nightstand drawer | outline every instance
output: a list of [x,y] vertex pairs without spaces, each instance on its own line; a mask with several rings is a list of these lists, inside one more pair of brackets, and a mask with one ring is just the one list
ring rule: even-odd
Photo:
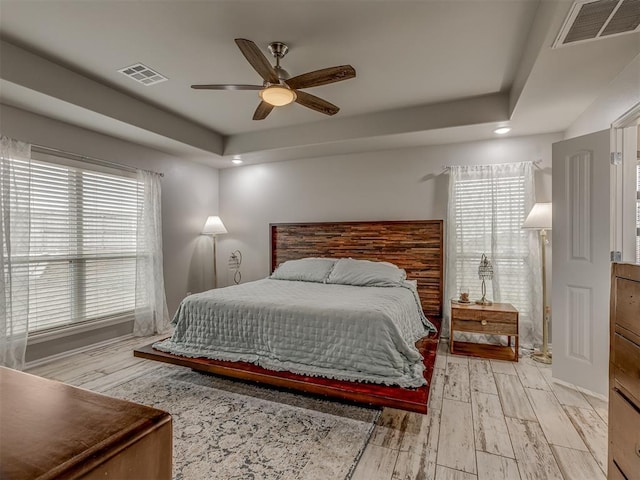
[[517,324],[517,313],[496,311],[475,310],[468,308],[456,308],[452,310],[452,315],[455,319],[466,320],[482,321],[502,323],[508,323]]
[[506,323],[492,319],[461,319],[457,317],[453,319],[453,329],[456,331],[481,333],[503,335],[517,335],[518,333],[517,323],[515,321]]

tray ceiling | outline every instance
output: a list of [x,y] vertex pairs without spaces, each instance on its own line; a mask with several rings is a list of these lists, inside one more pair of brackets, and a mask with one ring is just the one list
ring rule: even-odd
[[[486,123],[488,136],[493,125],[502,122],[521,123],[517,135],[564,129],[597,95],[598,91],[640,51],[637,34],[605,40],[610,46],[595,49],[613,66],[605,75],[593,72],[603,65],[576,65],[572,71],[558,61],[594,54],[586,44],[552,51],[550,47],[572,3],[528,0],[488,1],[218,1],[115,2],[106,0],[76,1],[1,1],[0,34],[4,45],[15,46],[113,92],[97,95],[110,105],[101,105],[99,99],[81,99],[62,85],[47,85],[33,79],[17,79],[21,61],[17,52],[3,65],[0,101],[78,124],[89,109],[93,117],[89,127],[114,135],[115,122],[131,123],[137,128],[168,136],[131,112],[139,108],[157,109],[180,120],[180,131],[189,122],[198,134],[208,131],[220,139],[219,148],[189,139],[190,135],[183,131],[173,140],[190,148],[199,149],[219,167],[219,158],[239,153],[258,161],[265,151],[264,159],[285,158],[272,153],[308,145],[317,151],[318,144],[344,142],[469,125],[477,137],[477,126]],[[352,64],[358,73],[355,79],[309,90],[342,108],[332,119],[294,104],[276,109],[265,121],[250,120],[259,100],[255,91],[198,91],[188,88],[193,83],[259,83],[259,77],[244,59],[233,40],[238,37],[252,39],[268,56],[267,45],[273,41],[284,41],[291,49],[281,64],[292,75],[335,65]],[[139,62],[169,79],[147,87],[128,78],[118,71]],[[555,113],[556,96],[548,83],[574,83],[576,94],[562,114]],[[487,108],[487,115],[469,115],[460,101],[502,95],[501,103]],[[50,109],[47,102],[29,105],[29,90],[52,97]],[[438,114],[441,120],[425,124],[422,114]],[[572,78],[596,75],[588,86]],[[55,107],[55,100],[73,104],[78,109]],[[554,111],[553,121],[541,123],[539,117]],[[131,98],[132,102],[109,100],[115,94]],[[442,111],[450,111],[451,119],[442,119]],[[446,109],[452,101],[457,107]]]

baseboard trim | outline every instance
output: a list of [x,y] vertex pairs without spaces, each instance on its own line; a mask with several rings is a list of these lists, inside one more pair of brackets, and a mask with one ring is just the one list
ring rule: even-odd
[[608,402],[607,396],[591,391],[587,389],[571,383],[552,377],[551,379],[553,383],[556,383],[570,388],[575,389],[582,393],[599,399]]
[[134,321],[134,315],[123,315],[117,317],[104,319],[76,324],[74,324],[61,328],[43,332],[38,332],[28,335],[27,345],[35,345],[79,334],[128,322]]
[[90,344],[80,347],[31,361],[25,364],[25,370],[30,370],[28,369],[39,367],[48,363],[74,355],[120,342],[134,338],[133,334],[128,334],[121,336],[112,338],[99,342]]

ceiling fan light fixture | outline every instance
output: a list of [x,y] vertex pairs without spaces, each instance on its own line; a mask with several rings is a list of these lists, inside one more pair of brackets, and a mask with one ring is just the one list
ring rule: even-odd
[[295,101],[297,97],[294,91],[282,85],[271,85],[260,91],[259,90],[259,95],[262,100],[267,103],[274,106],[283,106],[291,103]]
[[[325,100],[304,91],[303,89],[335,83],[356,77],[356,70],[350,65],[341,65],[308,72],[291,78],[288,72],[280,66],[280,61],[288,51],[288,46],[281,42],[272,42],[269,46],[269,50],[276,60],[275,66],[268,60],[257,45],[251,40],[236,37],[235,42],[245,58],[262,79],[262,85],[234,84],[208,84],[192,85],[191,88],[201,90],[257,90],[261,100],[253,114],[253,120],[264,120],[272,111],[276,107],[287,105],[295,101],[302,106],[329,116],[337,114],[340,108]],[[640,0],[623,0],[634,2]]]

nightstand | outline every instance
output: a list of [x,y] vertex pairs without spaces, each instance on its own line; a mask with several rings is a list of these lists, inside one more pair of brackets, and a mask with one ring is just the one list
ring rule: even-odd
[[[493,303],[492,305],[464,304],[452,301],[451,308],[450,353],[454,354],[504,360],[518,361],[519,338],[518,333],[518,310],[508,303]],[[508,336],[508,346],[486,344],[467,342],[454,341],[454,332],[464,332],[478,334]],[[515,337],[515,348],[512,348],[512,337]]]

